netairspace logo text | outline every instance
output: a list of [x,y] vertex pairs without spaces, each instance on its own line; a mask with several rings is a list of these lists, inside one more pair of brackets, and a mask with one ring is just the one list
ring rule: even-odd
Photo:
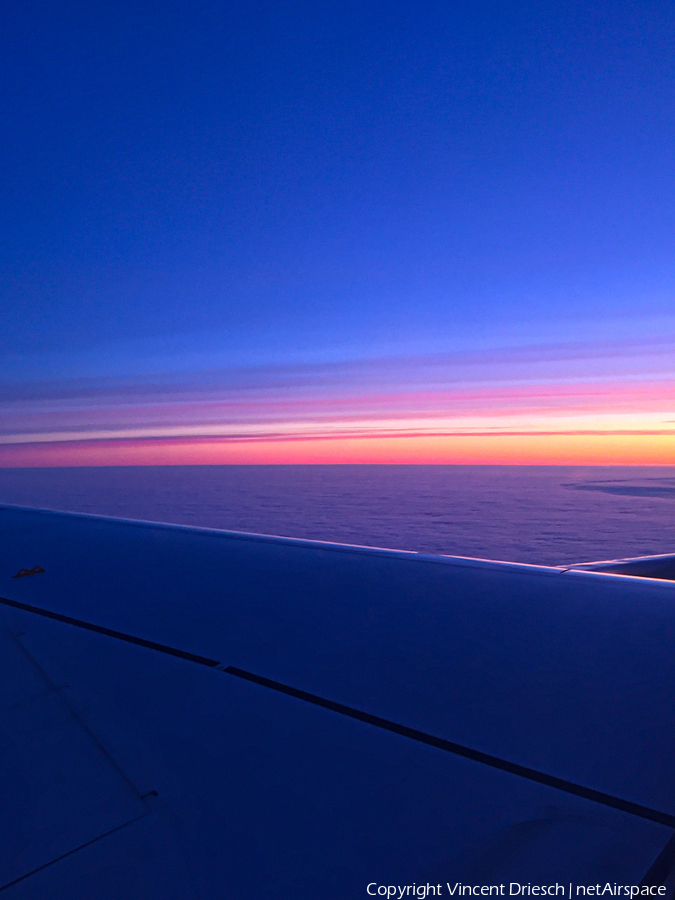
[[621,885],[614,883],[587,885],[566,884],[540,885],[514,883],[494,885],[467,885],[462,883],[395,885],[388,885],[372,882],[367,885],[366,891],[369,896],[384,898],[388,900],[425,900],[430,897],[486,897],[490,896],[531,897],[554,897],[558,896],[572,900],[588,897],[619,897],[626,898],[649,897],[665,897],[666,887],[662,885]]

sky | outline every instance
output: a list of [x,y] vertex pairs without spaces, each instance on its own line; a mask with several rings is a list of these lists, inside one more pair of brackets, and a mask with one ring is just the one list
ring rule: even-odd
[[246,463],[490,463],[675,464],[675,8],[670,2],[349,2],[50,2],[26,2],[4,6],[0,31],[0,286],[0,466]]

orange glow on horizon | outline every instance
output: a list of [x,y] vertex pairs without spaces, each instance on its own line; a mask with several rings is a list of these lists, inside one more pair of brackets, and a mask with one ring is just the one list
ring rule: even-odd
[[233,440],[213,438],[132,439],[43,443],[5,444],[0,447],[0,467],[122,466],[127,465],[207,465],[230,464],[264,465],[285,464],[479,464],[544,465],[675,465],[675,436],[671,434],[628,433],[624,434],[584,433],[512,434],[417,435],[288,439]]

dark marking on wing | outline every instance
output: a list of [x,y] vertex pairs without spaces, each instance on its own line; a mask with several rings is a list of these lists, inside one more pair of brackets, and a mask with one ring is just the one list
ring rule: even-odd
[[15,574],[12,576],[14,579],[46,572],[45,570],[41,565],[36,565],[30,569],[22,568]]
[[675,816],[547,774],[409,727],[247,671],[224,663],[176,648],[161,644],[18,601],[0,597],[1,604],[98,633],[209,667],[315,705],[448,752],[600,804],[670,827],[675,829]]

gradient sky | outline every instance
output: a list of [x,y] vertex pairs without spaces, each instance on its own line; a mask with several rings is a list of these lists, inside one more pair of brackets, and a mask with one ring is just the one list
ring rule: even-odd
[[549,462],[675,464],[675,7],[669,2],[351,2],[37,3],[6,5],[0,35],[3,86],[0,117],[2,324],[0,352],[0,465],[259,462]]

